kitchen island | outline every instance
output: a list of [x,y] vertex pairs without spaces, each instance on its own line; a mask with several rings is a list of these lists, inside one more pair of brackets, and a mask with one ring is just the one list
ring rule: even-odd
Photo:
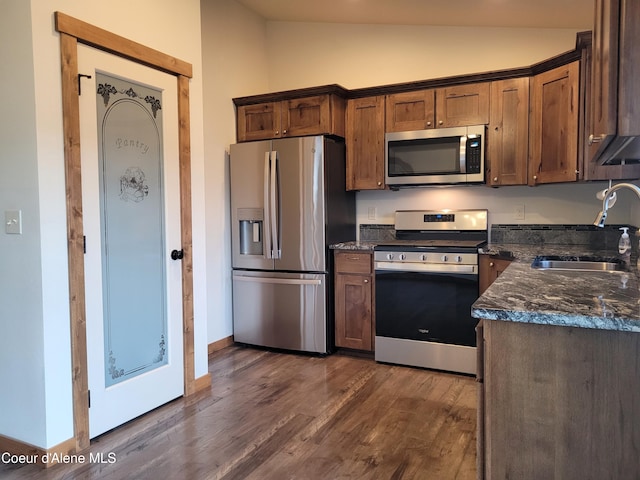
[[640,312],[637,268],[624,272],[587,272],[533,269],[530,264],[536,255],[583,255],[616,256],[609,252],[586,251],[582,248],[521,245],[488,245],[483,253],[509,253],[515,260],[472,306],[472,315],[481,320],[478,329],[478,478],[495,479],[640,479]]

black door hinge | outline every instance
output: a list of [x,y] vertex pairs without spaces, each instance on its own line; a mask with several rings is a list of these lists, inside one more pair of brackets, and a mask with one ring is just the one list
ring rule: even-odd
[[86,246],[87,246],[86,241],[86,236],[83,236],[83,253],[85,254],[87,253]]
[[88,408],[92,407],[91,406],[91,401],[90,390],[88,390]]

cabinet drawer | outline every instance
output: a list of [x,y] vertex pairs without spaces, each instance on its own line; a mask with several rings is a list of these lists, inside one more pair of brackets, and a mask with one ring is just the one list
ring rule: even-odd
[[335,271],[338,273],[348,273],[371,274],[372,270],[372,253],[348,252],[336,252],[335,257]]

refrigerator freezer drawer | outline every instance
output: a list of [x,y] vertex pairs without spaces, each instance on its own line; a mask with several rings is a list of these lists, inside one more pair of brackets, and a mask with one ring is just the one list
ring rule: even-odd
[[233,271],[233,304],[234,340],[240,343],[307,352],[327,353],[326,274],[308,274],[265,272]]

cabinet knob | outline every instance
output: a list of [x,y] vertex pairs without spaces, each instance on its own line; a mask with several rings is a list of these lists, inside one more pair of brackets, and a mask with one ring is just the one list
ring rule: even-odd
[[275,135],[279,135],[279,130],[276,130],[275,133]]
[[495,266],[494,262],[490,262],[489,265],[490,267],[494,267]]
[[537,175],[534,175],[533,178],[533,180],[537,180],[538,176],[537,178]]
[[362,281],[366,284],[370,282],[369,281],[368,279],[364,279],[364,281]]
[[591,134],[588,138],[588,142],[589,146],[593,145],[595,143],[600,143],[603,139],[603,135],[595,136],[597,135]]
[[495,182],[499,181],[498,180],[498,177],[494,177],[493,180]]
[[382,182],[379,181],[378,183],[377,181],[377,185],[380,186],[382,185]]
[[287,130],[285,128],[283,131],[283,135],[286,135],[287,134]]
[[439,123],[439,125],[443,125],[444,122],[441,120],[437,123]]
[[430,122],[429,120],[426,125],[429,126],[433,125],[432,124],[431,120]]

